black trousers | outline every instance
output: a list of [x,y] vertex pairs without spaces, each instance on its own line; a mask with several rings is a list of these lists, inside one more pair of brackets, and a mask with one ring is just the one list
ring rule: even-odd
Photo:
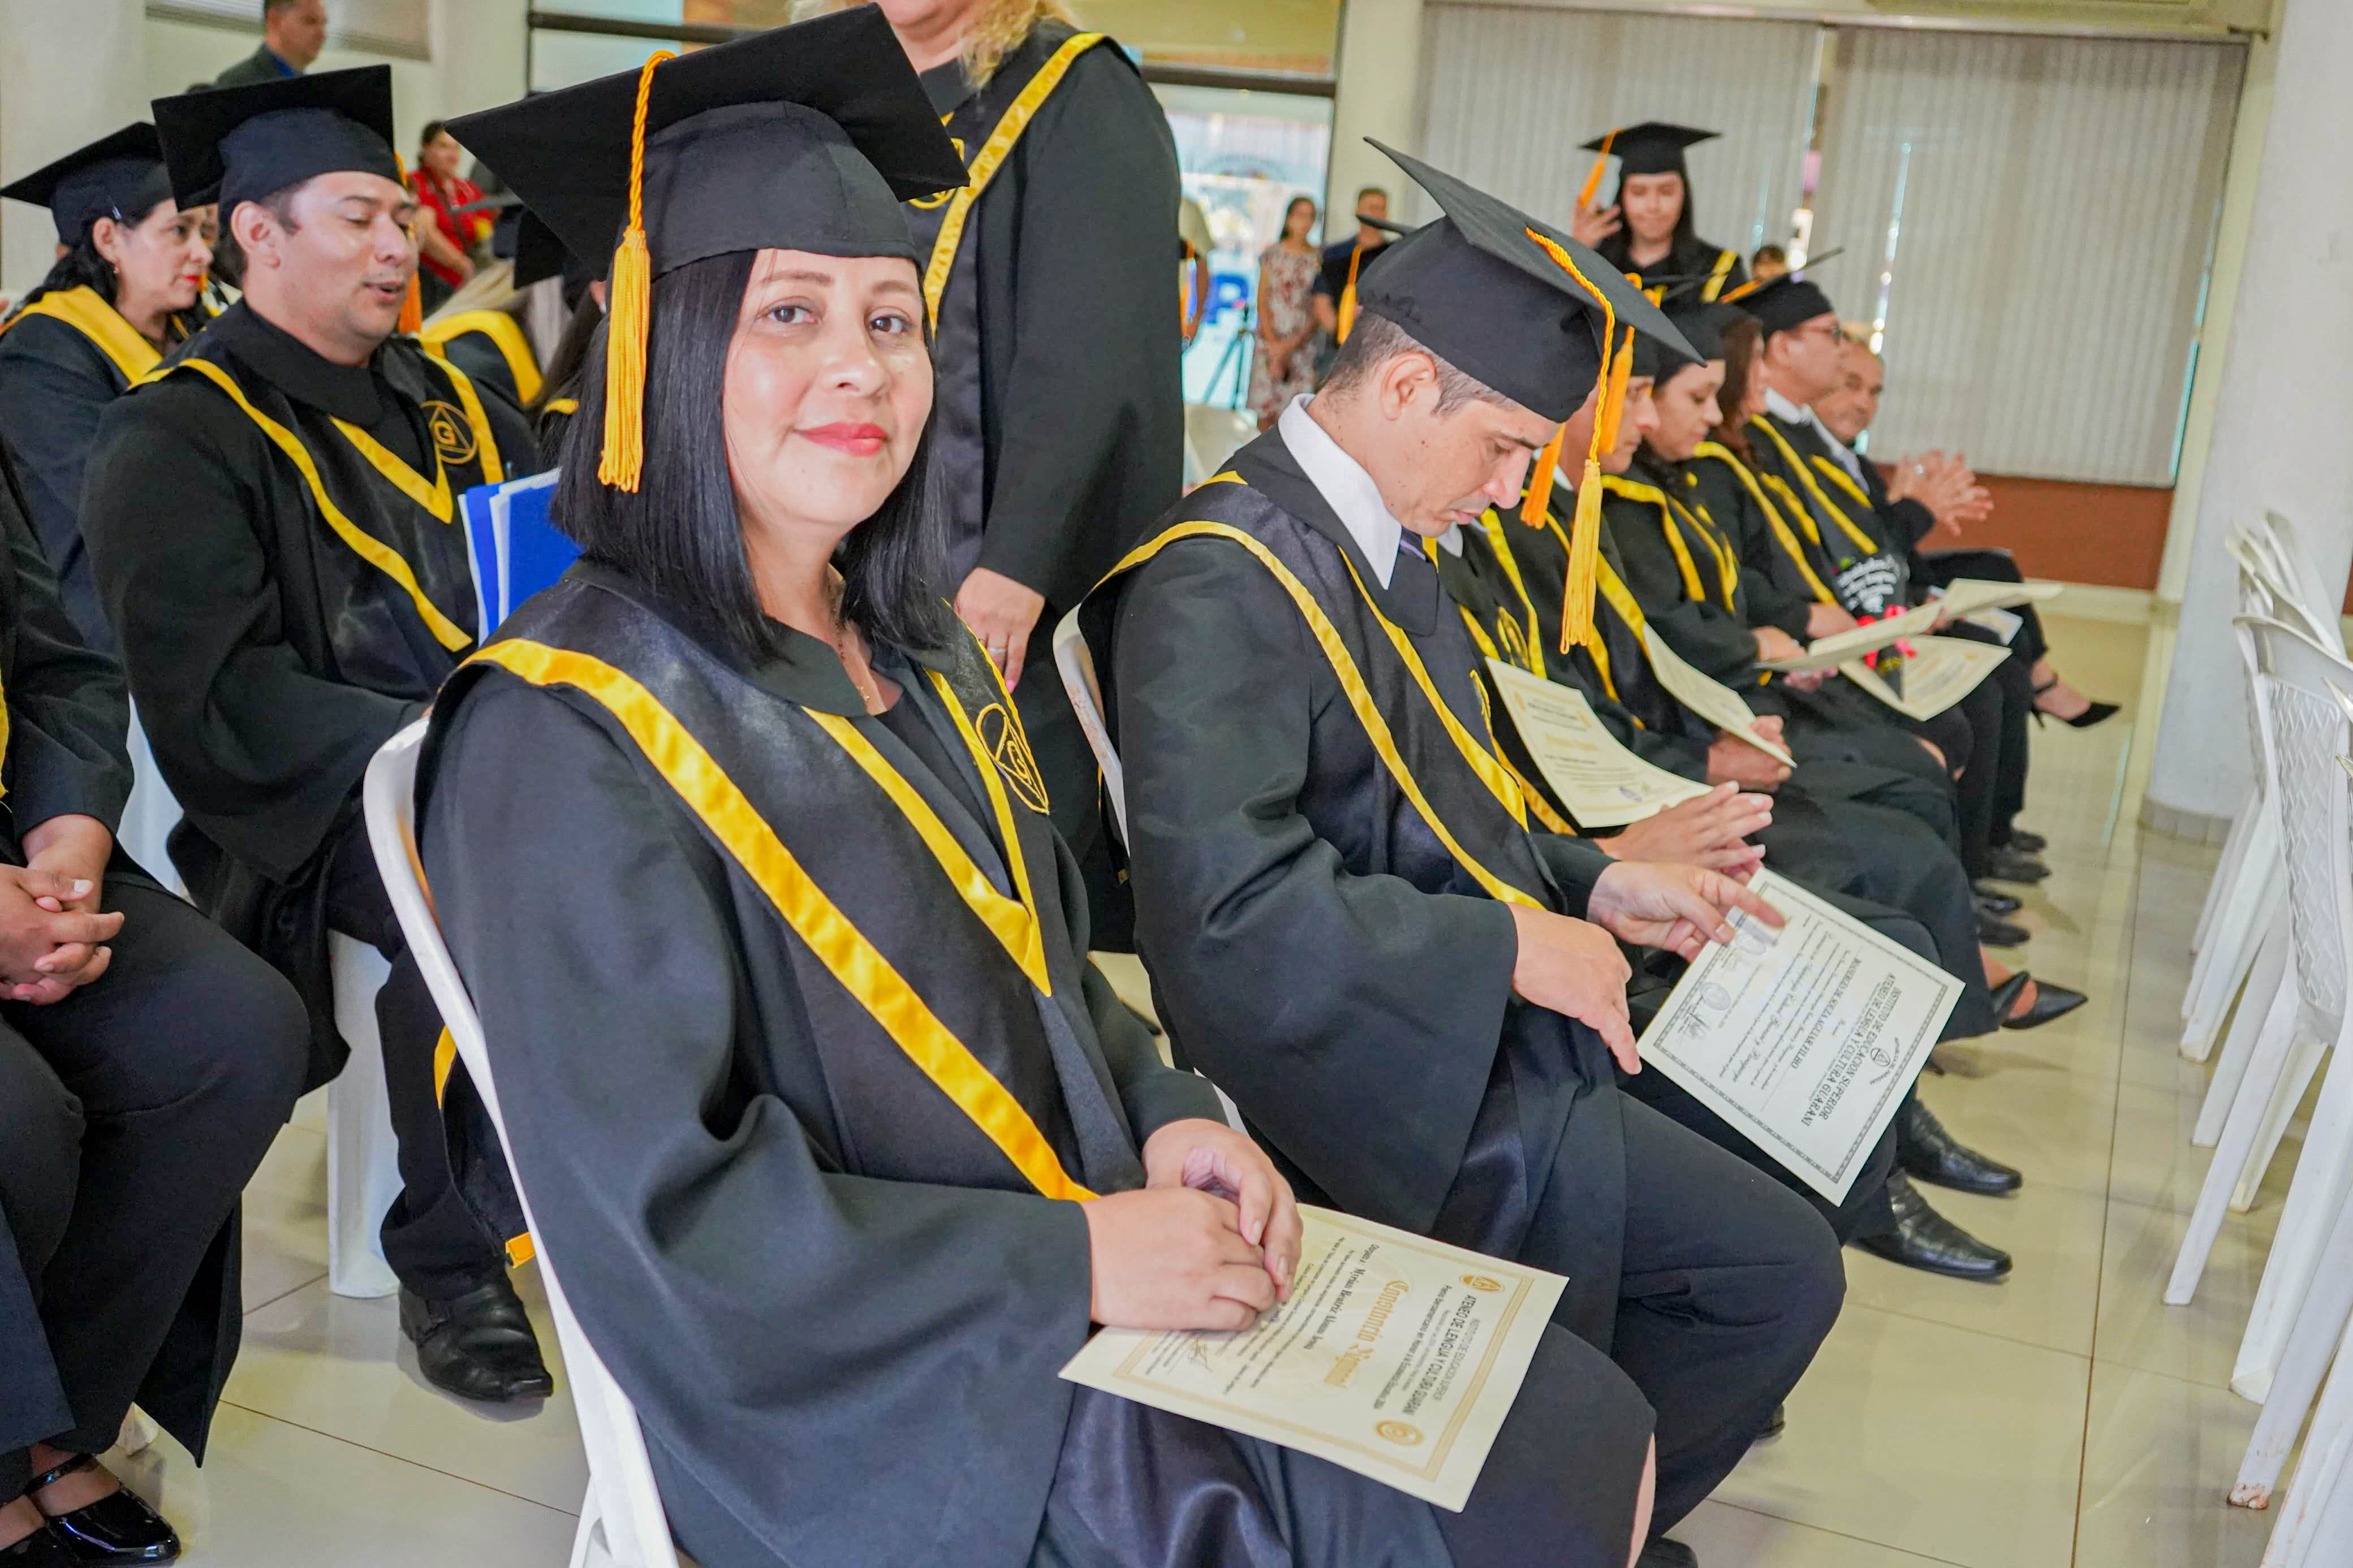
[[363,822],[354,824],[336,849],[328,875],[327,916],[331,929],[373,945],[391,964],[391,974],[375,999],[390,1117],[396,1135],[403,1191],[387,1213],[380,1232],[386,1260],[405,1287],[429,1300],[448,1300],[504,1274],[508,1265],[501,1239],[489,1235],[468,1205],[452,1173],[448,1140],[436,1089],[434,1060],[443,1025],[440,1016],[406,943],[376,867]]
[[[71,1426],[34,1438],[74,1453],[107,1449],[155,1363],[200,1268],[300,1092],[310,1031],[301,999],[282,978],[184,901],[142,883],[111,879],[101,904],[126,915],[106,974],[50,1007],[0,1003],[0,1205],[39,1320],[33,1343],[12,1332],[0,1350],[0,1374],[11,1379],[44,1353],[71,1410]],[[22,1446],[0,1453],[0,1500],[18,1496],[31,1474]],[[228,1371],[224,1363],[174,1381],[217,1389]]]
[[[1653,1534],[1670,1529],[1707,1496],[1741,1458],[1776,1406],[1797,1383],[1838,1316],[1846,1289],[1839,1242],[1812,1205],[1760,1171],[1634,1100],[1618,1096],[1623,1128],[1625,1223],[1617,1309],[1606,1350],[1654,1408],[1658,1458]],[[1588,1195],[1576,1182],[1555,1177],[1535,1208],[1518,1260],[1561,1272],[1587,1244]]]

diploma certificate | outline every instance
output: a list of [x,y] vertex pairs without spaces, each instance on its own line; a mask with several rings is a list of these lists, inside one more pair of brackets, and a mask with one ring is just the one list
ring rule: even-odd
[[2063,584],[2047,581],[2016,583],[1961,578],[1948,584],[1936,602],[1945,605],[1947,618],[1964,618],[1980,610],[2006,610],[2015,606],[2053,599],[2064,590]]
[[1649,763],[1620,744],[1599,721],[1581,692],[1492,658],[1487,661],[1497,689],[1521,739],[1546,780],[1579,826],[1588,830],[1626,826],[1682,801],[1707,794],[1708,787]]
[[1686,708],[1726,733],[1749,743],[1786,767],[1796,767],[1795,758],[1786,750],[1754,732],[1755,714],[1735,691],[1684,661],[1651,626],[1644,626],[1643,634],[1653,673],[1662,687]]
[[1963,699],[2010,654],[2007,647],[1968,639],[1930,637],[1919,639],[1900,668],[1900,690],[1859,660],[1840,667],[1841,675],[1894,710],[1917,721],[1934,718]]
[[1897,615],[1862,625],[1850,631],[1836,634],[1813,641],[1803,654],[1788,658],[1761,661],[1759,667],[1786,674],[1832,668],[1906,638],[1923,637],[1934,630],[1946,616],[1941,601],[1931,601]]
[[1741,911],[1730,916],[1737,936],[1732,946],[1708,945],[1690,966],[1639,1043],[1646,1070],[1661,1070],[1832,1203],[1841,1203],[1916,1076],[1962,991],[1959,980],[1770,872],[1759,870],[1750,889],[1785,915],[1788,923],[1778,932]]
[[1240,1331],[1101,1330],[1061,1371],[1062,1378],[1321,1458],[1452,1511],[1464,1507],[1566,1282],[1565,1279],[1331,1211],[1302,1205],[1303,1248],[1291,1298]]

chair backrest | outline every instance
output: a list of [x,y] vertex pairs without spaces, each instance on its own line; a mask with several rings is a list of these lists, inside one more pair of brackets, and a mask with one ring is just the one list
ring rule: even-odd
[[2353,689],[2353,664],[2285,622],[2247,619],[2267,664],[2271,787],[2280,809],[2297,984],[2310,1027],[2325,1040],[2334,1040],[2343,1025],[2348,973],[2353,973],[2353,779],[2336,762],[2348,749],[2348,720],[2343,694]]
[[2338,602],[2328,595],[2310,557],[2292,524],[2277,511],[2266,511],[2263,527],[2247,533],[2254,555],[2264,563],[2269,585],[2279,601],[2278,617],[2298,627],[2328,652],[2342,654],[2345,650]]
[[1123,845],[1128,843],[1127,818],[1124,797],[1124,770],[1110,738],[1102,708],[1100,685],[1090,648],[1079,628],[1079,610],[1073,609],[1059,622],[1052,638],[1053,654],[1059,674],[1100,768],[1113,813],[1114,824]]
[[[527,1188],[509,1146],[508,1158],[526,1219],[535,1238],[539,1267],[572,1392],[591,1474],[590,1486],[614,1562],[621,1568],[680,1568],[634,1407],[588,1342],[571,1309],[531,1209]],[[427,722],[419,720],[383,745],[367,770],[363,795],[371,846],[392,905],[469,1077],[505,1144],[507,1137],[494,1076],[479,1018],[440,933],[424,880],[415,833],[415,780]]]

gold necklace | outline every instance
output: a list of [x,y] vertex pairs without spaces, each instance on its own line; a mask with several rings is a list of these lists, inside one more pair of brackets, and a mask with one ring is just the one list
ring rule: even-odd
[[886,707],[869,665],[861,677],[860,661],[853,660],[849,649],[852,630],[841,614],[840,605],[845,585],[835,573],[829,583],[832,603],[831,611],[836,626],[833,641],[845,672],[859,693],[870,716],[880,715]]

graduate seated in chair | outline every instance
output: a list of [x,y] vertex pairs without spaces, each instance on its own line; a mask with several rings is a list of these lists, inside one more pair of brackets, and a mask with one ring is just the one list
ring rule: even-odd
[[1328,382],[1175,510],[1082,611],[1124,764],[1139,943],[1177,1051],[1231,1095],[1300,1188],[1384,1222],[1551,1268],[1570,1278],[1555,1321],[1612,1354],[1658,1410],[1658,1525],[1671,1526],[1710,1491],[1763,1428],[1835,1318],[1844,1287],[1835,1237],[1804,1199],[1619,1090],[1616,1068],[1635,1066],[1619,937],[1692,952],[1754,897],[1719,872],[1612,859],[1589,842],[1532,830],[1520,785],[1495,753],[1473,669],[1479,657],[1426,552],[1426,542],[1518,498],[1532,458],[1549,467],[1565,421],[1597,384],[1606,323],[1638,321],[1672,334],[1656,310],[1592,252],[1415,160],[1391,153],[1448,215],[1396,244],[1359,279],[1360,319]]
[[515,615],[443,689],[419,787],[423,861],[444,931],[481,1017],[520,1178],[583,1327],[634,1404],[678,1542],[709,1568],[1023,1568],[1622,1567],[1647,1531],[1651,1409],[1599,1352],[1550,1328],[1466,1510],[1450,1513],[1319,1460],[1060,1381],[1091,1326],[1240,1329],[1283,1293],[1301,1247],[1292,1191],[1198,1077],[1170,1069],[1087,958],[1088,910],[1002,680],[945,601],[947,517],[932,458],[934,384],[918,259],[901,204],[958,185],[962,167],[880,13],[861,7],[470,117],[459,129],[583,255],[627,229],[554,511],[587,558]]

